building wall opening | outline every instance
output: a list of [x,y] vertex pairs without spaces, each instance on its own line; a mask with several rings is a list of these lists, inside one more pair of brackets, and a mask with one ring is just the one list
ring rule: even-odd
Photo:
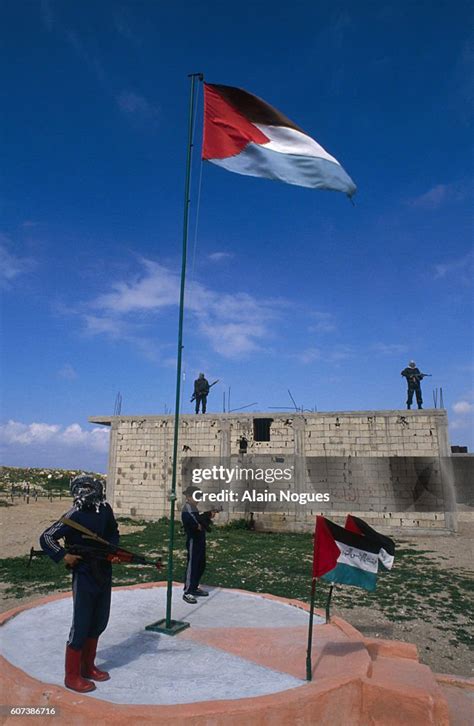
[[266,442],[270,442],[270,431],[273,420],[272,418],[255,418],[253,421],[253,425],[254,441]]

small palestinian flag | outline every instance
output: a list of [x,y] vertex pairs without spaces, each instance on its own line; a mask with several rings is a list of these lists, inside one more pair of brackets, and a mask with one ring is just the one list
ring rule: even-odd
[[349,514],[346,519],[345,525],[345,529],[350,531],[370,538],[379,543],[380,549],[378,557],[382,565],[386,570],[390,570],[394,564],[395,546],[394,541],[388,537],[379,533],[371,527],[365,522],[359,518]]
[[350,198],[356,191],[356,186],[337,160],[318,143],[284,115],[261,99],[241,89],[224,85],[204,84],[204,130],[202,158],[226,169],[240,174],[267,178],[305,187],[345,192]]
[[364,536],[350,531],[330,521],[322,516],[317,516],[314,541],[313,577],[319,577],[329,582],[357,586],[373,592],[376,587],[380,547],[380,543]]

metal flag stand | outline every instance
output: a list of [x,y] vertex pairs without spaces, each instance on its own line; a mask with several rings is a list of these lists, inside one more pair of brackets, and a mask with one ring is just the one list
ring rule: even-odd
[[[312,580],[311,597],[309,618],[308,637],[306,660],[306,681],[312,681],[312,641],[313,623],[316,587],[316,576]],[[332,595],[334,587],[334,583],[331,583],[329,589],[325,612],[326,616],[326,624],[330,624],[330,607]]]
[[312,643],[313,621],[315,600],[316,584],[316,577],[313,577],[312,580],[311,592],[310,611],[309,617],[308,638],[306,660],[306,680],[311,682],[312,678]]
[[332,595],[334,587],[334,583],[331,583],[329,589],[328,596],[326,604],[326,608],[325,612],[326,618],[326,624],[330,624],[330,607]]
[[182,260],[178,334],[176,389],[172,475],[171,493],[169,499],[170,505],[169,539],[168,552],[166,617],[146,626],[145,630],[174,635],[189,627],[188,622],[171,619],[173,576],[173,558],[175,519],[177,468],[179,428],[179,419],[181,391],[182,346],[183,332],[185,279],[186,271],[187,247],[189,220],[190,192],[191,168],[195,106],[194,100],[196,79],[203,82],[204,77],[202,73],[193,73],[188,76],[191,80],[189,110],[188,139],[184,202]]

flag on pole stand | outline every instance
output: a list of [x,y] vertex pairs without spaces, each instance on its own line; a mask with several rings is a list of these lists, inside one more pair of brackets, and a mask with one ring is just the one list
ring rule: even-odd
[[366,536],[352,532],[319,515],[316,519],[316,525],[314,541],[313,577],[319,577],[329,582],[356,586],[371,591],[375,590],[377,578],[380,546],[380,542]]
[[330,587],[326,609],[326,622],[329,623],[329,613],[330,601],[334,584],[353,585],[373,592],[376,587],[379,561],[387,569],[391,569],[394,560],[395,546],[393,540],[379,533],[362,520],[352,515],[347,515],[346,524],[344,528],[321,516],[317,516],[314,537],[313,570],[306,665],[307,680],[312,680],[311,654],[313,617],[316,579],[320,578],[330,583]]
[[[268,178],[300,186],[344,192],[350,199],[356,193],[356,186],[337,160],[317,142],[280,112],[259,98],[239,88],[204,83],[204,124],[202,158],[226,169],[241,174]],[[172,599],[174,556],[174,528],[177,482],[181,377],[183,342],[184,310],[191,181],[191,167],[194,130],[196,84],[204,80],[203,73],[190,73],[190,87],[183,217],[182,258],[180,286],[174,427],[171,488],[169,496],[170,508],[167,579],[166,617],[146,626],[147,630],[173,635],[190,626],[188,622],[172,620]]]

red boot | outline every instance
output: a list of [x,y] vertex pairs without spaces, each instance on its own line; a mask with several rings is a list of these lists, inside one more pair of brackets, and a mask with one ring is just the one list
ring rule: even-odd
[[81,665],[81,659],[82,651],[73,649],[68,645],[66,649],[65,666],[65,686],[70,689],[83,693],[95,690],[95,685],[90,681],[83,678],[80,673]]
[[86,641],[82,651],[82,661],[81,672],[84,677],[97,681],[105,681],[110,679],[109,673],[105,671],[102,671],[95,666],[94,662],[96,654],[98,639],[88,638]]

